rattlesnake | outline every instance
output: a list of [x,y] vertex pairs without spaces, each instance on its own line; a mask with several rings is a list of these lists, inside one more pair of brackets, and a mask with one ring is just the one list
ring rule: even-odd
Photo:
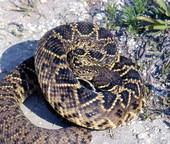
[[[91,139],[91,135],[88,129],[107,129],[119,127],[124,125],[137,115],[141,110],[145,102],[145,93],[144,84],[136,67],[132,60],[118,53],[116,41],[111,32],[105,28],[99,27],[88,22],[78,22],[59,26],[47,32],[40,40],[37,47],[35,56],[27,60],[16,67],[17,68],[4,77],[0,84],[0,143],[31,143],[81,143],[79,144],[90,143]],[[37,127],[30,122],[24,115],[20,108],[20,104],[35,90],[40,87],[46,99],[54,109],[58,113],[63,117],[72,122],[80,126],[86,128],[74,127],[65,128],[58,130],[49,130]],[[93,88],[86,85],[92,84]]]

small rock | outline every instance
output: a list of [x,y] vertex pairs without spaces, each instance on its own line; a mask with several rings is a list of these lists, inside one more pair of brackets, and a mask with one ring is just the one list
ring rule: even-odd
[[49,30],[46,29],[43,29],[42,32],[45,33]]
[[105,3],[107,3],[109,1],[107,0],[101,0]]
[[137,130],[135,129],[132,130],[133,135],[136,134]]
[[44,123],[40,122],[38,123],[41,125]]
[[97,13],[95,17],[97,18],[95,19],[102,20],[104,18],[105,14],[103,13]]
[[148,132],[144,132],[139,134],[136,136],[138,139],[144,139],[148,137]]
[[151,129],[149,127],[145,127],[145,130],[149,131],[147,130]]
[[170,142],[169,140],[163,140],[162,139],[161,144],[169,144]]
[[47,0],[40,0],[40,4],[41,3],[43,4],[47,2]]
[[102,144],[110,144],[106,142],[105,142]]
[[149,134],[148,136],[152,138],[154,137],[154,134]]
[[135,122],[137,121],[133,120],[132,121],[128,123],[131,125],[133,125],[137,123]]
[[160,131],[160,129],[156,127],[154,129],[155,133],[161,132]]

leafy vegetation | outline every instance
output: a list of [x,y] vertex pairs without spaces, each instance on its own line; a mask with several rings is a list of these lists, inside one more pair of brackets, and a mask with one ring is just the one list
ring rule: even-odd
[[155,0],[151,1],[145,0],[134,0],[133,3],[123,5],[122,7],[121,5],[121,10],[118,10],[119,5],[113,4],[106,5],[108,6],[106,7],[107,13],[107,17],[106,19],[108,23],[107,24],[111,27],[115,27],[115,25],[121,27],[119,26],[125,27],[127,28],[129,32],[133,33],[137,32],[141,32],[143,29],[144,28],[148,30],[163,30],[170,29],[170,5],[169,5],[162,0]]
[[163,0],[156,0],[157,3],[154,3],[155,6],[154,11],[156,17],[159,17],[160,14],[162,17],[165,17],[165,19],[155,19],[148,17],[142,16],[138,16],[137,19],[140,20],[145,21],[153,24],[146,25],[145,28],[148,30],[162,30],[169,29],[170,27],[170,4],[168,7],[168,3],[167,5]]
[[30,14],[30,12],[34,12],[40,15],[41,15],[37,7],[37,0],[21,0],[17,3],[10,0],[10,3],[14,5],[14,8],[11,8],[11,10],[19,12],[23,12],[27,15],[29,16]]
[[116,26],[118,23],[117,19],[118,13],[118,5],[113,3],[112,4],[110,3],[106,5],[107,12],[107,16],[105,20],[105,21],[107,25],[107,27],[111,28],[112,27],[116,27]]
[[147,0],[134,0],[134,3],[132,5],[122,6],[123,16],[123,23],[127,26],[129,31],[133,33],[133,32],[138,31],[140,31],[141,23],[142,22],[137,19],[137,16],[143,15],[141,14],[144,14],[147,9]]
[[167,77],[170,72],[170,63],[167,63],[164,67],[162,71],[162,77],[165,78]]
[[[169,83],[170,81],[170,63],[169,58],[170,56],[169,51],[165,51],[169,47],[169,43],[170,21],[170,7],[169,3],[166,3],[162,0],[133,0],[133,3],[125,3],[125,5],[121,5],[111,4],[106,7],[108,24],[110,29],[115,29],[115,27],[120,27],[123,31],[126,27],[126,31],[131,32],[126,35],[133,34],[133,38],[137,41],[137,39],[143,39],[138,42],[147,42],[143,49],[145,49],[146,57],[143,58],[144,61],[141,60],[141,64],[139,61],[136,62],[140,69],[146,69],[152,66],[156,69],[153,71],[151,76],[153,80],[153,82],[146,81],[146,85],[147,101],[150,101],[144,109],[144,113],[140,115],[143,120],[149,119],[148,118],[152,120],[156,118],[157,115],[169,115],[170,99]],[[154,65],[158,57],[161,57],[160,66]],[[137,32],[143,35],[136,35]],[[157,82],[156,85],[154,82]],[[154,94],[154,99],[153,97]],[[146,37],[146,41],[145,40]]]

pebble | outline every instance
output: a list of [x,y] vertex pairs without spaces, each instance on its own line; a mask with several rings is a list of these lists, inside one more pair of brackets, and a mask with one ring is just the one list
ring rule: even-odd
[[135,49],[136,43],[136,42],[132,37],[130,40],[129,38],[128,44],[127,42],[129,49],[129,53],[133,53],[131,52]]
[[167,132],[163,130],[165,129],[160,129],[160,133],[163,135],[167,134],[165,133]]
[[160,129],[156,127],[154,129],[155,133],[161,132],[160,131]]
[[107,3],[109,1],[107,0],[101,0],[105,3]]
[[103,13],[97,13],[95,17],[97,18],[95,19],[102,20],[105,16],[105,14]]
[[145,127],[145,129],[147,132],[150,128],[149,127]]
[[32,31],[36,31],[36,25],[32,25],[29,23],[26,25],[28,30],[34,32]]
[[133,134],[136,134],[137,132],[136,128],[135,130],[134,128],[132,131]]
[[137,137],[139,139],[144,139],[148,137],[148,135],[149,137],[148,132],[142,132],[144,133],[137,134],[136,138]]
[[47,0],[40,0],[40,4],[41,3],[43,4],[47,2]]
[[38,123],[41,125],[44,123],[40,122]]
[[162,139],[161,144],[170,144],[170,141],[168,140],[163,140]]
[[104,142],[103,144],[110,144],[108,142]]
[[137,121],[133,120],[128,124],[133,125],[137,123],[135,122]]
[[153,135],[152,133],[148,135],[151,139],[152,138],[154,137],[154,133]]

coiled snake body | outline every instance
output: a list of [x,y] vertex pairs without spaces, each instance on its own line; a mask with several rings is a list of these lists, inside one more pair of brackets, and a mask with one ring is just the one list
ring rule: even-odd
[[[16,69],[6,76],[3,79],[0,83],[0,143],[31,143],[81,143],[79,144],[89,143],[91,139],[91,135],[87,129],[78,127],[71,127],[58,130],[50,130],[37,127],[30,122],[24,115],[20,108],[20,104],[37,88],[39,83],[45,97],[52,107],[63,117],[77,125],[91,129],[106,129],[119,127],[124,125],[138,114],[143,106],[145,101],[145,94],[144,85],[135,65],[132,60],[118,53],[115,39],[114,38],[110,31],[87,22],[78,22],[60,26],[51,30],[44,35],[39,42],[36,52],[35,57],[27,60],[18,66]],[[86,85],[93,84],[93,88]]]

